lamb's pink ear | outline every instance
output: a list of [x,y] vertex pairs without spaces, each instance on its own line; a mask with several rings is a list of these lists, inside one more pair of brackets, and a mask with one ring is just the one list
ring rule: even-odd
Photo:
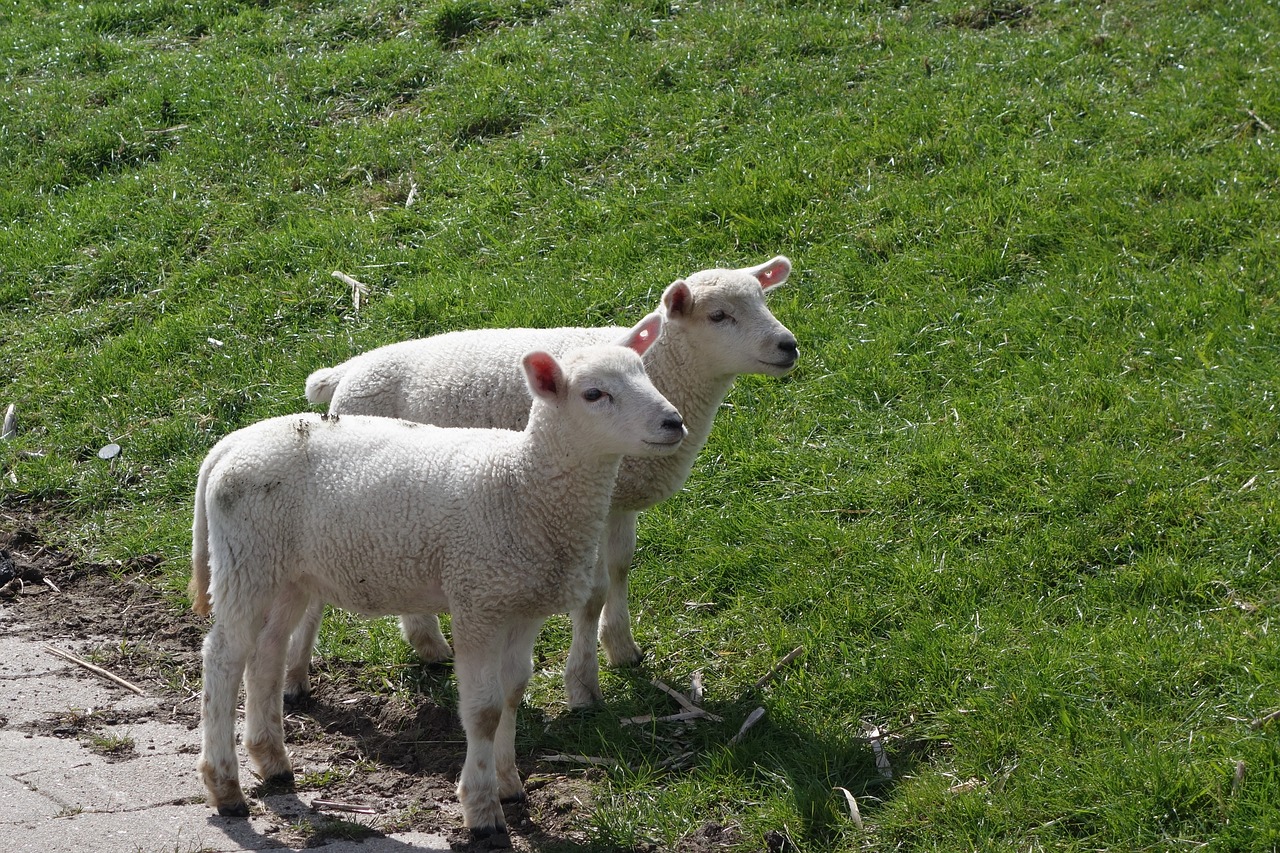
[[693,299],[691,291],[685,280],[677,280],[667,287],[662,296],[662,304],[666,307],[667,316],[687,315],[692,309]]
[[536,351],[526,355],[522,363],[530,389],[534,395],[550,399],[556,399],[561,396],[565,388],[565,378],[559,365],[549,353]]
[[767,290],[785,282],[789,276],[792,267],[789,259],[784,256],[779,255],[764,264],[744,270],[759,280],[763,289]]
[[644,354],[647,350],[662,334],[664,323],[664,318],[660,312],[655,311],[649,314],[630,330],[618,341],[618,345],[628,347],[640,355]]

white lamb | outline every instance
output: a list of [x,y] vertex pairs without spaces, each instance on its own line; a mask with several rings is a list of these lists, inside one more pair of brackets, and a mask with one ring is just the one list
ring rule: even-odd
[[242,675],[246,691],[244,744],[265,781],[292,779],[282,731],[282,686],[287,640],[312,601],[329,602],[366,615],[452,612],[460,712],[467,738],[467,754],[457,789],[466,825],[479,837],[505,830],[500,800],[523,796],[514,756],[515,713],[532,671],[532,648],[545,617],[581,607],[595,584],[596,558],[621,457],[675,452],[686,433],[680,415],[647,379],[640,356],[661,330],[661,317],[655,314],[627,333],[620,346],[592,346],[557,357],[532,351],[518,365],[534,398],[524,431],[443,428],[384,418],[306,414],[274,418],[237,431],[215,445],[201,467],[195,498],[191,593],[196,611],[217,616],[204,644],[203,747],[198,765],[213,805],[222,815],[248,815],[235,753],[236,700]]
[[[637,513],[673,495],[684,485],[697,455],[706,442],[716,412],[739,374],[756,373],[780,376],[790,372],[799,357],[796,339],[767,309],[765,294],[786,281],[792,268],[788,258],[778,256],[758,266],[735,270],[715,269],[698,272],[665,288],[658,310],[666,319],[663,335],[644,355],[645,366],[656,387],[679,408],[690,434],[677,453],[659,458],[628,457],[622,464],[605,532],[600,541],[600,588],[572,615],[573,637],[564,679],[569,707],[583,707],[600,699],[597,635],[602,641],[611,665],[637,664],[643,655],[631,632],[626,582],[635,549]],[[536,347],[556,354],[573,347],[610,340],[621,332],[616,326],[603,328],[495,329],[456,332],[384,346],[310,375],[305,386],[309,402],[330,402],[330,413],[392,416],[445,426],[522,428],[530,406],[517,365],[519,353]],[[286,678],[286,696],[294,702],[308,693],[310,657],[323,611],[316,605],[294,635]],[[402,620],[405,635],[425,662],[447,659],[451,653],[435,616],[407,616]]]

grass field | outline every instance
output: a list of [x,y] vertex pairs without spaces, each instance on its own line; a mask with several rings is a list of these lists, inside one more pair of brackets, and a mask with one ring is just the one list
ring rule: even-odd
[[[600,850],[671,844],[712,820],[735,828],[737,849],[858,850],[1275,850],[1280,848],[1280,724],[1250,725],[1280,705],[1280,640],[1269,630],[1280,603],[1280,152],[1280,8],[1267,0],[1055,2],[743,0],[348,0],[141,0],[77,3],[8,0],[0,9],[0,403],[17,405],[19,435],[0,443],[1,502],[52,510],[50,537],[96,559],[163,553],[176,591],[186,583],[191,491],[202,455],[220,436],[255,419],[300,409],[305,375],[377,344],[461,327],[632,322],[671,280],[703,267],[751,265],[783,252],[797,269],[770,304],[801,341],[801,366],[788,379],[740,379],[684,492],[642,516],[632,596],[648,670],[605,674],[606,708],[571,716],[559,698],[568,621],[554,618],[543,634],[521,751],[590,753],[631,766],[605,775],[587,831]],[[674,746],[617,718],[670,709],[648,678],[684,686],[698,669],[722,724],[701,724]],[[329,619],[323,651],[383,665],[412,661],[390,622]],[[879,773],[865,727],[882,726],[892,776]],[[798,645],[807,652],[759,691],[754,681]],[[369,285],[359,311],[335,269]],[[731,747],[739,722],[759,705],[766,717]],[[662,766],[677,750],[694,752],[677,771]],[[841,786],[857,798],[862,826],[852,818]],[[103,462],[96,450],[114,441],[123,453]]]

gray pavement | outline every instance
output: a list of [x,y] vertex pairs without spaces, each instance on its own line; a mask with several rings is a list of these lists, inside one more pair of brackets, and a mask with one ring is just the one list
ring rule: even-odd
[[[395,853],[451,850],[445,836],[415,832],[379,834],[359,840],[325,840],[307,827],[324,818],[310,807],[314,794],[290,794],[268,797],[261,810],[248,820],[221,818],[205,805],[203,788],[195,772],[200,730],[173,714],[173,700],[140,697],[44,651],[43,642],[14,634],[13,611],[0,605],[0,850],[10,853],[216,853],[226,851],[317,848],[333,853]],[[117,760],[93,750],[92,735],[101,743],[128,738],[134,743],[129,757]],[[91,734],[68,726],[55,733],[56,721],[98,711]],[[377,828],[379,816],[334,813],[328,816]],[[247,785],[254,777],[244,763],[241,774]]]

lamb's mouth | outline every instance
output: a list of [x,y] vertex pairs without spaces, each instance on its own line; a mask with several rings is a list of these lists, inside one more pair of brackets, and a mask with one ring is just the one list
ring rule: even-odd
[[781,362],[771,362],[760,359],[760,363],[777,369],[788,370],[793,369],[799,359],[792,359],[792,360]]
[[650,446],[662,448],[673,448],[678,445],[683,441],[683,435],[681,437],[673,440],[664,442],[652,441],[645,441],[644,443]]

